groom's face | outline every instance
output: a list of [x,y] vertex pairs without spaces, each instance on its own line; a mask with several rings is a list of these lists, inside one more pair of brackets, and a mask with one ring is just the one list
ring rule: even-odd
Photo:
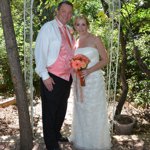
[[57,18],[60,20],[58,21],[62,21],[60,22],[65,25],[71,18],[72,17],[72,13],[73,9],[70,5],[65,4],[61,4],[63,5],[58,9],[57,14]]

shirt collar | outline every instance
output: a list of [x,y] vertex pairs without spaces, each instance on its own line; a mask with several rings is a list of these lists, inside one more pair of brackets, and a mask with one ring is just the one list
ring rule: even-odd
[[55,18],[57,22],[59,27],[62,28],[62,27],[66,27],[66,25],[63,25],[60,20],[56,17],[57,18]]

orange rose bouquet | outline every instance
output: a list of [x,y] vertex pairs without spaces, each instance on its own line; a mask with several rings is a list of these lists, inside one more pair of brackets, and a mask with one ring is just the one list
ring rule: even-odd
[[72,58],[71,63],[72,68],[75,70],[80,80],[80,82],[81,86],[85,86],[85,81],[84,77],[80,76],[82,75],[81,72],[83,69],[86,69],[90,61],[89,58],[84,55],[80,54],[78,54]]

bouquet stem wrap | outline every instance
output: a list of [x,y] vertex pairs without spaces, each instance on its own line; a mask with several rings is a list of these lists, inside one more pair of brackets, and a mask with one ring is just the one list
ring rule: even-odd
[[79,76],[80,84],[81,86],[85,86],[85,78],[80,75],[82,75],[80,70],[77,71],[78,78]]

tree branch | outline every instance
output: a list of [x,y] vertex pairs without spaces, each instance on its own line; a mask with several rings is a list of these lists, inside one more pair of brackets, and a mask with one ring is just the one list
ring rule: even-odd
[[143,72],[150,78],[150,71],[147,66],[145,63],[144,65],[144,63],[140,56],[140,51],[138,50],[138,46],[134,46],[134,47],[133,51],[134,49],[135,58],[137,62],[139,67],[142,71]]

